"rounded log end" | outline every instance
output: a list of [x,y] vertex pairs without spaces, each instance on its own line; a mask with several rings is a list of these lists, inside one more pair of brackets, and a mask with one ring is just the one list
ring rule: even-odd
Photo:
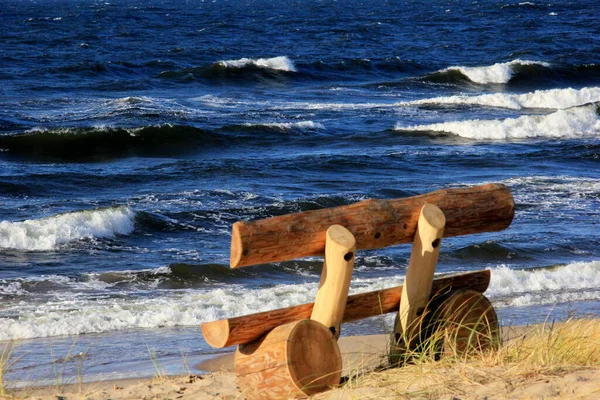
[[327,327],[316,321],[310,320],[302,320],[278,326],[266,335],[254,342],[239,346],[235,356],[235,370],[238,376],[238,382],[244,397],[251,400],[258,399],[278,399],[303,398],[329,389],[339,384],[341,378],[342,364],[341,354],[337,342]]
[[290,335],[287,347],[287,359],[293,366],[290,370],[290,376],[300,390],[309,396],[336,386],[340,383],[342,368],[342,356],[336,339],[328,328],[319,322],[311,320],[304,320],[299,322]]
[[433,334],[443,341],[441,355],[450,356],[481,353],[485,351],[499,348],[501,340],[500,330],[497,315],[489,299],[480,292],[469,289],[463,289],[452,292],[433,302],[436,306],[432,311],[431,318]]
[[205,341],[211,346],[215,348],[223,348],[228,346],[227,342],[229,338],[230,334],[229,329],[229,321],[226,319],[220,320],[202,324],[201,328]]
[[344,227],[340,225],[332,225],[327,229],[326,236],[328,240],[333,242],[342,247],[346,248],[348,251],[354,248],[356,244],[356,241],[354,236],[349,230]]
[[243,248],[240,230],[240,228],[243,223],[238,221],[238,222],[234,223],[232,227],[231,249],[230,256],[230,267],[235,268],[240,267],[243,252]]
[[443,212],[439,207],[431,203],[427,203],[423,205],[419,221],[419,224],[422,225],[423,221],[433,228],[437,230],[443,230],[447,221]]

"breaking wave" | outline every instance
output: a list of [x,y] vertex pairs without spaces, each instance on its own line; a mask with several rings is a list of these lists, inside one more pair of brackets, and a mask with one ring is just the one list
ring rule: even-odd
[[511,269],[505,266],[492,269],[492,276],[490,287],[486,293],[495,305],[509,307],[517,307],[534,305],[555,304],[576,301],[600,300],[600,260],[591,262],[578,262],[562,266],[521,270]]
[[596,103],[557,111],[547,115],[528,115],[517,118],[509,118],[502,120],[470,120],[421,125],[406,126],[396,125],[395,130],[408,132],[412,131],[423,132],[438,132],[454,134],[465,138],[486,140],[493,139],[547,138],[564,138],[597,137],[600,133],[599,104]]
[[600,87],[586,87],[581,89],[568,88],[564,89],[538,90],[530,93],[518,94],[497,93],[472,96],[465,95],[441,97],[404,102],[396,104],[402,106],[427,105],[427,106],[446,105],[472,105],[520,110],[525,109],[564,109],[582,105],[588,103],[600,101]]
[[125,235],[131,233],[134,229],[135,212],[127,206],[118,206],[109,208],[65,213],[45,218],[17,222],[5,221],[0,222],[0,248],[33,251],[45,251],[54,250],[64,244],[74,241],[89,238],[109,238],[119,234]]
[[543,62],[532,61],[516,59],[512,61],[503,63],[498,63],[488,66],[471,67],[461,66],[453,66],[433,73],[427,76],[426,80],[441,82],[459,81],[465,79],[471,82],[479,84],[504,84],[509,82],[516,73],[530,73],[534,70],[539,69],[550,69],[550,64]]
[[281,56],[270,58],[259,58],[255,59],[247,58],[243,58],[235,60],[223,60],[207,65],[185,68],[177,70],[169,70],[161,72],[159,77],[165,79],[169,79],[181,81],[187,81],[199,79],[204,80],[210,83],[233,80],[240,84],[246,82],[248,83],[257,81],[261,82],[267,80],[284,78],[298,72],[292,60],[285,56]]
[[316,123],[312,121],[300,121],[302,122],[284,123],[283,122],[277,123],[276,122],[270,123],[248,123],[243,126],[254,128],[266,128],[283,130],[287,130],[298,129],[307,130],[324,129],[324,126],[320,123]]
[[[33,303],[15,304],[21,317],[17,319],[0,318],[0,340],[103,332],[135,328],[149,328],[198,325],[204,322],[312,302],[318,287],[318,276],[314,276],[311,282],[278,285],[258,288],[235,283],[235,276],[227,277],[230,273],[225,266],[191,266],[174,265],[147,271],[92,274],[86,282],[76,284],[93,293],[89,298],[81,294],[65,292],[64,296],[73,296],[72,301],[50,300],[41,305]],[[503,266],[492,268],[492,280],[486,294],[497,307],[514,307],[600,299],[600,261],[574,263],[563,266],[517,270]],[[190,274],[198,280],[209,276],[230,281],[227,286],[205,286],[203,290],[172,290],[155,292],[152,296],[139,296],[122,284],[126,279],[140,279],[147,283],[162,276],[172,279],[190,279]],[[351,294],[383,289],[403,284],[404,276],[399,275],[374,278],[352,278]],[[2,285],[4,293],[18,295],[27,290],[16,283]],[[120,296],[97,296],[98,292],[110,287],[119,287]],[[56,276],[56,284],[72,286],[69,278]],[[240,278],[249,272],[230,272]],[[30,313],[22,307],[32,308]]]
[[259,58],[257,59],[243,58],[236,60],[225,60],[217,62],[216,65],[228,68],[236,68],[241,69],[249,66],[253,67],[269,69],[290,72],[296,72],[297,70],[293,62],[286,56],[277,56],[279,57],[267,58]]

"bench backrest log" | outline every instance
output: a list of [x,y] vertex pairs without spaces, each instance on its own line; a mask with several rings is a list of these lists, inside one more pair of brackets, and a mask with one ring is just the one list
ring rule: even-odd
[[514,201],[509,189],[502,184],[486,184],[478,187],[445,189],[417,196],[391,200],[380,200],[372,199],[348,205],[274,217],[261,220],[237,222],[233,225],[230,263],[232,268],[282,261],[308,256],[323,255],[325,247],[325,233],[331,225],[342,225],[355,236],[357,249],[374,249],[413,241],[421,208],[426,203],[434,204],[442,210],[446,219],[444,237],[504,230],[510,225],[514,216]]

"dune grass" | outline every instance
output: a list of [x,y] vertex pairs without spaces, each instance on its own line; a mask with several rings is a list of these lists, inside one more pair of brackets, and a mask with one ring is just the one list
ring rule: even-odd
[[13,352],[17,345],[17,341],[8,341],[3,344],[1,355],[0,353],[0,398],[4,398],[7,394],[6,382],[5,380],[6,374],[12,366],[18,360],[13,357]]
[[[419,354],[409,354],[410,361],[398,368],[384,368],[368,373],[355,373],[334,395],[322,394],[322,398],[365,399],[393,398],[397,399],[482,398],[488,395],[511,398],[510,391],[523,382],[540,380],[546,382],[545,378],[588,368],[600,368],[600,319],[572,318],[560,323],[546,323],[516,330],[505,329],[505,340],[502,346],[489,346],[484,350],[474,351],[476,346],[471,347],[469,352],[455,351],[457,346],[443,346],[443,357],[440,351],[440,340],[452,340],[447,331],[441,330],[433,334],[430,340],[423,344]],[[475,396],[476,390],[485,386],[486,391]],[[597,393],[600,399],[600,382]]]

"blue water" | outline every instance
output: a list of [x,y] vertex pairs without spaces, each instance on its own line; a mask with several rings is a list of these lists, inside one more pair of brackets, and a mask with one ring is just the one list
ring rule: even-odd
[[[447,239],[442,244],[439,273],[492,268],[492,283],[488,293],[505,325],[600,312],[600,233],[597,222],[600,215],[600,3],[594,0],[572,2],[422,1],[184,1],[0,0],[0,340],[18,339],[17,356],[21,357],[9,376],[12,380],[56,379],[56,359],[83,352],[86,371],[106,377],[153,373],[141,366],[155,356],[174,372],[213,352],[203,340],[197,326],[206,321],[313,301],[323,260],[313,258],[235,270],[228,269],[231,223],[346,204],[369,198],[400,198],[448,187],[466,187],[494,181],[509,186],[516,200],[516,219],[507,231]],[[359,292],[402,284],[411,247],[398,246],[358,253],[351,292]],[[382,332],[389,320],[343,326],[343,334]],[[67,374],[75,374],[75,361],[61,363]]]

